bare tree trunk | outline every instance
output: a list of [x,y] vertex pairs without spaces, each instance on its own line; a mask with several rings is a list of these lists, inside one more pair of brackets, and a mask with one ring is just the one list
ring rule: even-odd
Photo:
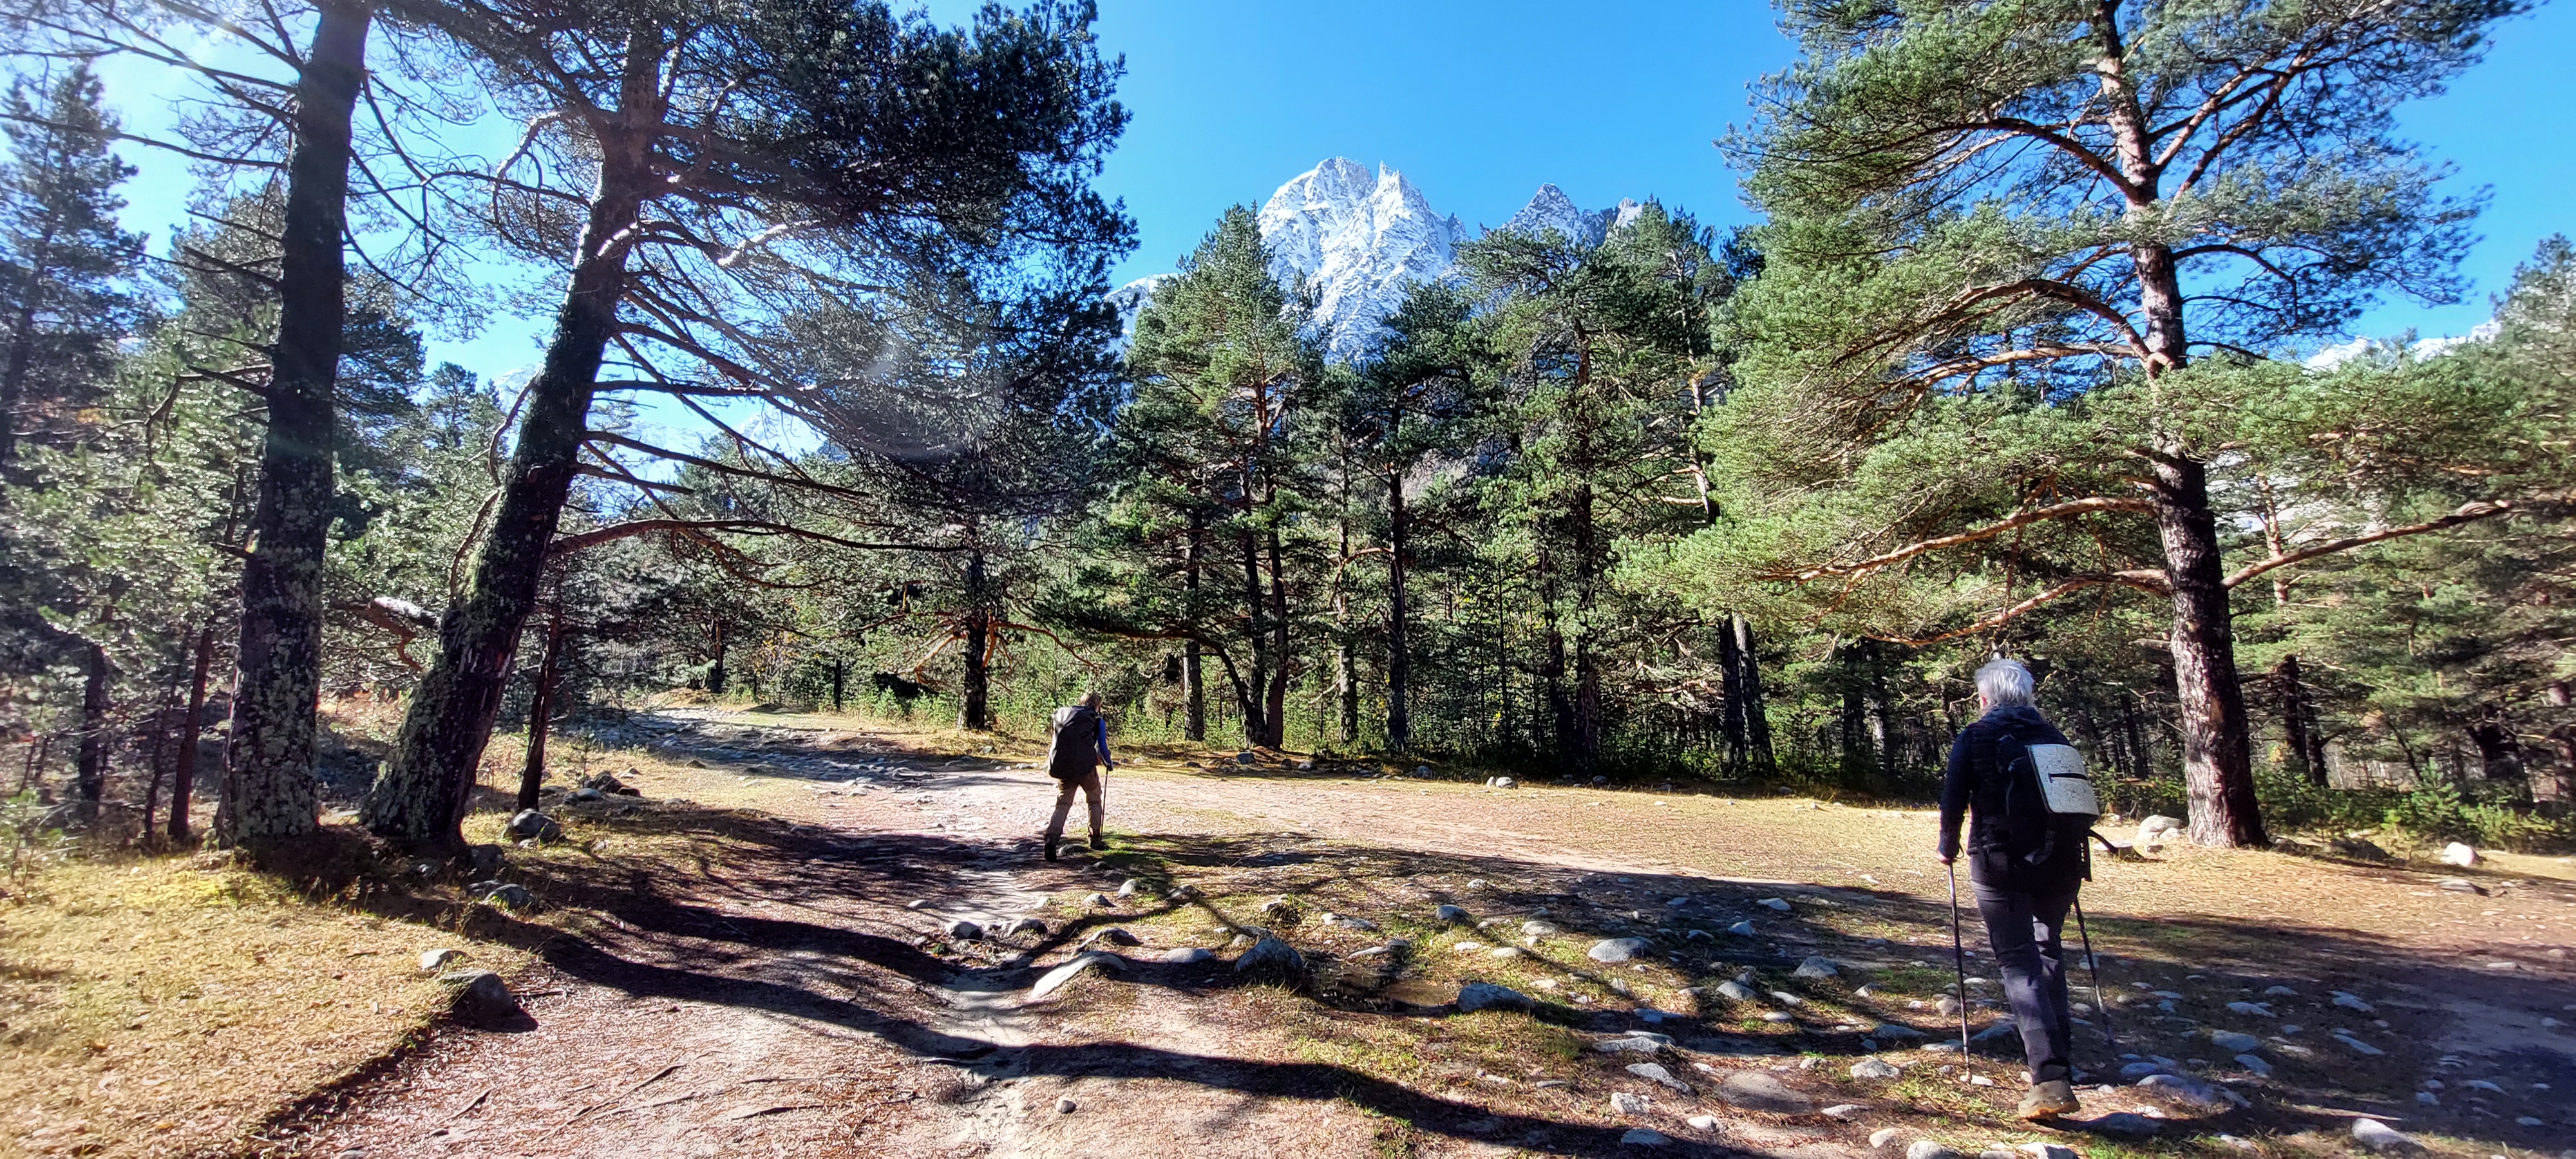
[[1244,713],[1245,743],[1250,747],[1264,744],[1268,729],[1264,711],[1270,659],[1267,626],[1267,605],[1262,584],[1257,541],[1248,529],[1237,534],[1244,573],[1244,596],[1249,624],[1250,671],[1237,689]]
[[712,623],[712,656],[707,678],[707,690],[712,698],[721,698],[728,684],[728,675],[726,664],[728,639],[725,621],[719,618]]
[[261,853],[305,837],[316,829],[318,800],[313,774],[322,643],[324,557],[333,504],[336,372],[344,341],[346,194],[351,155],[351,115],[363,81],[371,8],[335,0],[320,4],[315,37],[299,78],[283,225],[278,326],[266,401],[267,426],[241,590],[240,644],[226,791],[216,824],[220,839]]
[[2155,507],[2172,591],[2173,615],[2170,637],[2184,747],[2184,775],[2190,801],[2189,836],[2198,844],[2223,847],[2268,845],[2252,780],[2250,734],[2233,653],[2232,627],[2213,513],[2209,505],[2205,465],[2180,455],[2167,455],[2155,462]]
[[1354,744],[1358,734],[1358,707],[1359,695],[1353,625],[1351,621],[1349,592],[1346,580],[1350,555],[1350,533],[1346,510],[1339,526],[1341,567],[1337,569],[1334,584],[1335,650],[1335,673],[1334,698],[1337,709],[1340,742],[1345,745]]
[[[1186,708],[1185,738],[1198,743],[1206,741],[1206,707],[1202,645],[1195,637],[1183,643],[1183,679]],[[1192,631],[1196,629],[1204,547],[1205,512],[1194,507],[1184,557],[1184,589]]]
[[1279,534],[1274,530],[1266,535],[1267,556],[1270,572],[1269,587],[1273,660],[1266,706],[1267,719],[1262,743],[1273,749],[1284,748],[1285,707],[1292,672],[1290,630],[1282,546]]
[[191,838],[190,813],[199,757],[205,705],[215,641],[214,628],[200,628],[195,645],[189,695],[180,726],[180,746],[176,757],[166,833],[173,841],[185,841]]
[[462,848],[461,823],[526,618],[534,605],[545,559],[573,480],[604,347],[616,331],[627,284],[626,263],[644,199],[655,183],[645,154],[661,115],[661,31],[646,21],[629,34],[615,130],[600,133],[601,170],[567,291],[542,368],[530,386],[497,515],[478,551],[467,593],[451,605],[441,623],[439,652],[414,693],[386,768],[364,803],[363,818],[372,831],[433,852]]
[[561,610],[558,606],[550,617],[532,693],[528,724],[528,736],[517,799],[517,808],[524,810],[537,808],[547,762],[547,745],[552,717],[553,694],[559,674],[560,651],[565,635]]
[[1736,653],[1741,667],[1738,683],[1743,694],[1746,740],[1755,771],[1761,773],[1773,772],[1776,765],[1754,630],[1748,619],[1740,614],[1732,614],[1730,618]]
[[1410,528],[1401,472],[1391,471],[1387,475],[1389,530],[1389,588],[1386,739],[1390,747],[1400,753],[1410,748],[1412,737],[1409,703],[1411,659],[1409,569]]
[[83,642],[84,679],[82,711],[75,765],[75,814],[83,824],[94,824],[99,819],[111,747],[109,734],[113,668],[105,649],[96,643]]
[[2322,752],[2322,740],[2317,731],[2315,715],[2297,655],[2284,655],[2276,670],[2279,687],[2286,746],[2291,769],[2315,787],[2326,788],[2328,783]]
[[985,731],[991,728],[987,663],[991,624],[988,601],[986,564],[982,549],[970,550],[965,566],[964,583],[968,607],[963,628],[965,634],[962,664],[959,728],[972,731]]

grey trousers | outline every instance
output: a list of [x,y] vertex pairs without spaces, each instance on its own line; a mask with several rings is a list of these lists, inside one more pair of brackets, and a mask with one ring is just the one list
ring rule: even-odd
[[2060,933],[2080,883],[2071,882],[2039,891],[2000,889],[1976,882],[1974,894],[2023,1044],[2033,1083],[2071,1080],[2071,1016]]

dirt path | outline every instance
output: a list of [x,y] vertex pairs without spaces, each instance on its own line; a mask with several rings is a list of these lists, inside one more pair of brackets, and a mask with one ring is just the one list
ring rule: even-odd
[[[451,1029],[277,1125],[272,1153],[325,1156],[1138,1155],[1866,1154],[1879,1127],[1966,1148],[2038,1138],[1996,1114],[2000,1088],[1964,1087],[1907,1034],[1937,1041],[1948,972],[1947,917],[1926,815],[1698,795],[1480,787],[1150,759],[1111,778],[1114,855],[1044,864],[1034,852],[1053,787],[1018,754],[930,752],[828,720],[675,713],[644,729],[630,776],[649,804],[564,809],[581,850],[515,856],[511,872],[559,916],[540,971],[516,980],[531,1021],[516,1033]],[[2532,862],[2446,890],[2436,875],[2267,854],[2183,852],[2150,864],[2105,864],[2087,907],[2117,996],[2122,1047],[2202,1078],[2209,1107],[2128,1086],[2087,1095],[2107,1126],[2065,1139],[2084,1151],[2342,1153],[2348,1120],[2366,1113],[2462,1155],[2554,1155],[2576,1132],[2576,1050],[2558,1006],[2576,1002],[2576,896],[2563,863]],[[1316,968],[1303,992],[1235,982],[1231,940],[1255,926],[1283,934]],[[1541,1014],[1457,1014],[1449,1000],[1466,979],[1510,984],[1538,997]],[[2261,1033],[2277,1076],[2250,1075],[2204,1039],[2221,1025]],[[1804,991],[1800,1006],[1732,1007],[1708,988],[1735,975]],[[1658,946],[1627,973],[1582,956],[1595,937],[1646,936]],[[1045,1000],[1028,1001],[1031,983],[1087,949],[1116,955]],[[1844,1074],[1864,1054],[1898,1061],[1905,1077],[1875,1086]],[[1788,967],[1819,953],[1843,963],[1842,979],[1790,981]],[[1674,1039],[1636,1054],[1597,1049],[1639,1029]],[[1441,925],[1429,911],[1448,902],[1490,919],[1480,929]],[[2110,1082],[2118,1061],[2096,1040],[2078,1045]],[[2225,1001],[2267,1001],[2274,1015],[2231,1016]],[[2330,989],[2364,996],[2372,1012],[2331,1006]],[[993,932],[977,940],[942,933],[958,919]],[[1215,952],[1207,962],[1161,961],[1193,947]],[[1640,1129],[1670,1142],[1639,1151]]]

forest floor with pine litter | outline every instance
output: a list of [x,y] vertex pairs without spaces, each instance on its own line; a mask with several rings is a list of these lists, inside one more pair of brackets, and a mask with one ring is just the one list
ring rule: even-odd
[[[281,993],[306,1067],[257,1088],[286,1109],[241,1117],[229,1143],[116,1103],[151,1069],[186,1102],[193,1040],[117,1041],[57,1065],[94,1103],[9,1123],[26,1153],[432,1156],[1467,1155],[1751,1154],[1892,1159],[1927,1141],[1968,1156],[2050,1143],[2089,1157],[2355,1154],[2354,1121],[2376,1119],[2443,1156],[2556,1156],[2576,1135],[2575,893],[2568,859],[2502,857],[2478,870],[2432,870],[2168,847],[2149,863],[2103,862],[2086,898],[2121,1054],[2079,1029],[2087,1111],[2052,1130],[2010,1120],[2020,1074],[2004,1035],[1977,1042],[1973,1087],[1957,1072],[1947,905],[1928,814],[1789,799],[1548,787],[1498,788],[1210,753],[1145,753],[1110,776],[1111,849],[1041,862],[1035,837],[1054,798],[1030,745],[808,717],[674,709],[604,734],[578,757],[643,794],[555,804],[565,841],[512,851],[501,875],[535,898],[515,911],[465,904],[405,917],[310,906],[271,923],[340,921],[407,954],[446,944],[507,975],[528,1017],[503,1031],[421,1023],[435,988],[374,950],[327,1023]],[[1299,950],[1309,971],[1297,988],[1240,979],[1230,962],[1264,930]],[[6,916],[8,986],[44,967],[24,913]],[[1992,1027],[2001,987],[1972,959],[1971,1029]],[[1525,1001],[1461,1014],[1455,1001],[1470,982],[1506,987]],[[490,841],[507,817],[498,792],[468,834]],[[1628,962],[1595,961],[1595,945],[1632,938]],[[146,875],[228,873],[163,861]],[[1797,976],[1811,958],[1830,960],[1831,977]],[[1893,1077],[1855,1077],[1872,1060],[1897,1068]],[[258,1043],[213,1037],[246,1060]]]

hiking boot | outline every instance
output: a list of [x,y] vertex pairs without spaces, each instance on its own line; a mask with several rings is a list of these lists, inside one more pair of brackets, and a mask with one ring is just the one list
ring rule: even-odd
[[1053,862],[1059,860],[1058,844],[1055,839],[1049,838],[1044,843],[1044,851],[1043,856],[1046,861]]
[[1093,834],[1089,840],[1089,848],[1096,851],[1102,851],[1108,849],[1105,840],[1100,834]]
[[2069,1082],[2062,1080],[2052,1080],[2034,1084],[2020,1101],[2016,1115],[2022,1120],[2042,1120],[2078,1110],[2080,1106]]

